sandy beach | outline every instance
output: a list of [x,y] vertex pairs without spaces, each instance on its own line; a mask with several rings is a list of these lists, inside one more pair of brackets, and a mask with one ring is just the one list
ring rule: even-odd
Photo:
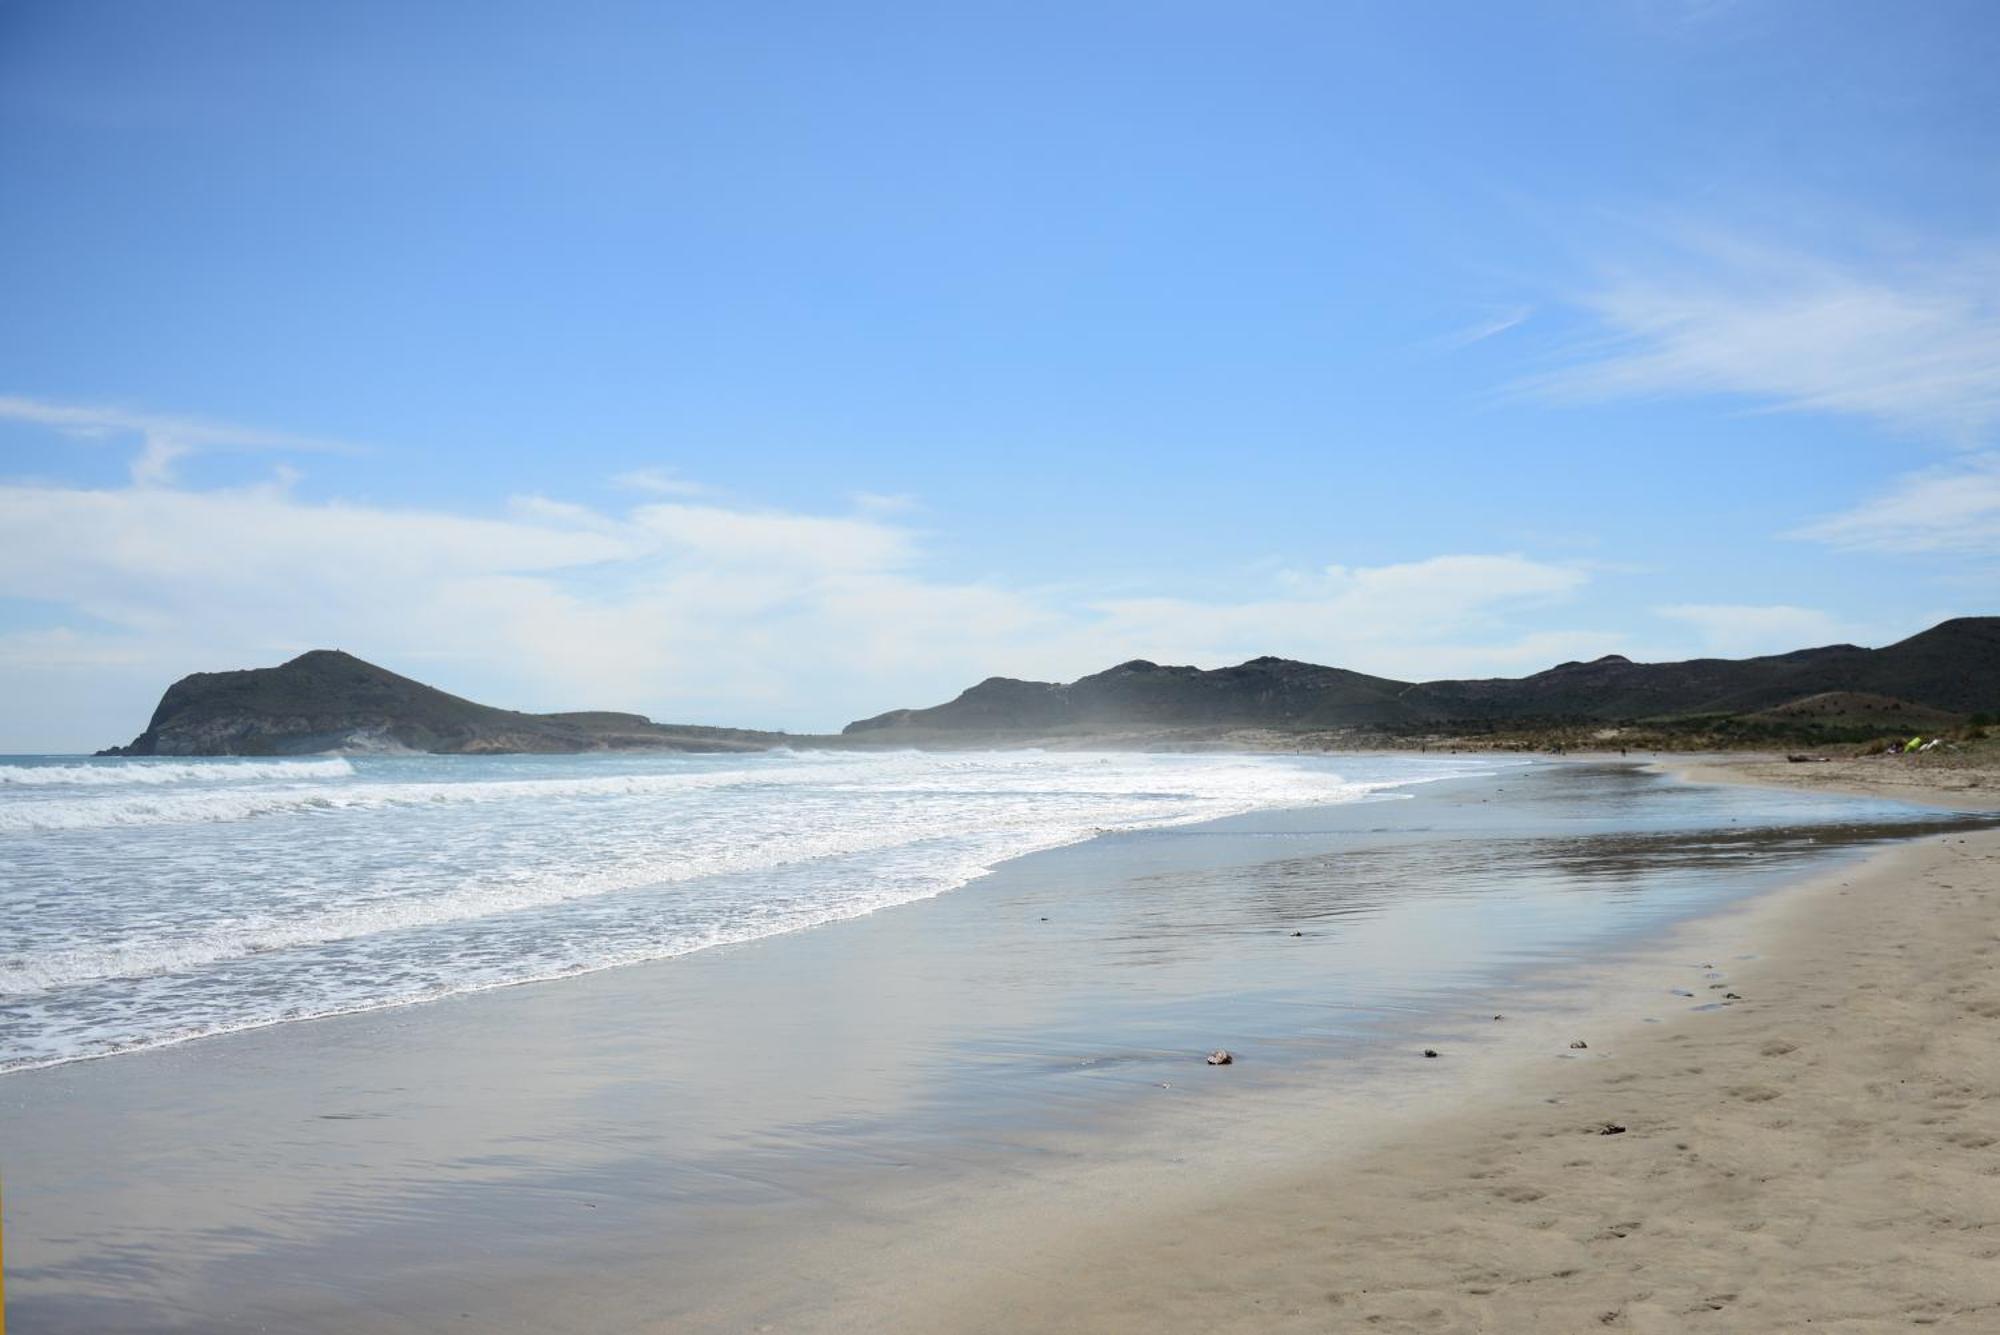
[[2000,837],[1975,822],[1852,797],[1697,783],[1603,760],[1524,766],[1415,788],[1408,797],[1099,838],[1008,863],[966,891],[734,949],[12,1074],[0,1086],[8,1126],[10,1314],[22,1332],[868,1331],[1483,1331],[1993,1328],[2000,1272],[1981,1226],[2000,1217],[1992,1039],[2000,1033],[2000,930],[1988,907]]
[[[1026,1238],[1008,1267],[969,1285],[944,1284],[896,1322],[906,1330],[1464,1331],[1468,1332],[2000,1329],[2000,895],[2000,832],[1928,838],[1684,929],[1657,953],[1619,966],[1630,983],[1695,963],[1735,1004],[1590,1026],[1590,1061],[1534,1060],[1513,1081],[1367,1152],[1183,1195],[1165,1212],[1132,1211]],[[1966,807],[1962,773],[1941,793],[1888,770],[1725,762],[1701,766],[1693,778],[1753,782],[1807,780],[1907,799],[1927,794]]]
[[0,1015],[0,1335],[1508,1335],[2000,1332],[2000,104],[2000,1],[789,5],[0,1]]
[[1778,756],[1710,756],[1673,768],[1684,777],[1701,782],[1741,784],[1880,798],[1964,810],[2000,810],[2000,759],[1987,744],[1978,751],[1905,757],[1829,758],[1808,763],[1791,763]]

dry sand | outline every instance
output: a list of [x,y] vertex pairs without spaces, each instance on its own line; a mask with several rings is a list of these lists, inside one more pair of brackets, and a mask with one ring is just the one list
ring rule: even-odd
[[1834,793],[1885,797],[1901,801],[1949,805],[1961,809],[2000,810],[2000,758],[1992,754],[1990,744],[1975,755],[1944,753],[1907,757],[1838,758],[1811,763],[1790,763],[1779,757],[1711,757],[1676,768],[1687,777],[1704,781],[1792,787]]
[[[1590,1060],[1539,1062],[1509,1089],[1423,1120],[1387,1144],[1313,1165],[1114,1205],[1093,1219],[1057,1219],[1014,1231],[1004,1264],[942,1245],[922,1273],[906,1273],[890,1311],[820,1313],[831,1327],[936,1331],[1876,1331],[1913,1327],[2000,1332],[2000,831],[1925,839],[1688,929],[1661,959],[1698,949],[1730,961],[1713,972],[1743,998],[1726,1008],[1681,1010],[1592,1034]],[[1735,779],[1869,786],[1830,767],[1730,764]],[[1900,782],[1873,790],[1907,798],[1920,792]]]

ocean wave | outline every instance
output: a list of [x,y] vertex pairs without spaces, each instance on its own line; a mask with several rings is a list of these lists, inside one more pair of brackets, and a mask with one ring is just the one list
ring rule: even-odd
[[[31,1045],[16,1053],[0,1052],[0,1074],[159,1048],[298,1021],[370,1012],[514,986],[565,979],[750,942],[845,921],[944,894],[989,872],[1002,856],[972,851],[926,869],[917,885],[879,878],[852,884],[834,902],[797,903],[781,908],[756,904],[730,922],[690,927],[667,938],[633,942],[586,958],[499,969],[380,992],[342,990],[302,1004],[291,994],[278,1008],[189,1024],[169,1017],[162,1028],[141,1034],[102,1032],[80,1016],[63,1023],[54,1012],[43,1012],[52,1025]],[[170,970],[157,969],[130,977],[159,979]],[[86,986],[128,976],[108,976],[78,980]],[[25,1012],[36,1008],[36,999],[16,997]],[[1088,837],[1088,832],[1074,832],[1065,843]],[[129,1025],[133,1015],[118,1017]]]
[[[963,790],[986,796],[1028,797],[1051,794],[1110,797],[1229,796],[1257,805],[1312,782],[1299,773],[1253,763],[1213,764],[1175,778],[1160,792],[1161,779],[1109,764],[1101,775],[1083,767],[1053,778],[1046,766],[1023,766],[1019,773],[972,761],[920,762],[933,772],[895,773],[878,760],[856,765],[851,781],[826,764],[762,766],[716,771],[487,780],[387,782],[366,780],[322,787],[306,783],[266,788],[209,788],[159,792],[116,791],[0,801],[0,832],[52,832],[155,825],[227,822],[282,815],[334,814],[404,807],[669,796],[733,788],[814,788],[877,800],[902,796],[924,799]],[[310,763],[348,765],[343,759]]]
[[439,894],[410,897],[379,897],[311,912],[298,917],[219,926],[176,940],[45,951],[25,963],[0,965],[0,995],[40,991],[110,978],[136,977],[201,968],[251,956],[402,931],[443,927],[645,887],[774,870],[796,864],[888,849],[921,841],[929,831],[872,827],[765,842],[758,846],[677,859],[668,857],[592,873],[564,865],[506,880],[469,883]]
[[420,782],[359,782],[341,785],[73,795],[51,799],[29,799],[0,804],[0,831],[67,831],[129,826],[226,822],[278,815],[363,811],[400,807],[635,796],[655,796],[732,786],[801,784],[815,781],[813,777],[775,772],[732,771],[726,772],[506,780]]
[[1474,769],[1472,763],[1355,760],[1353,767],[1304,758],[994,753],[824,753],[738,757],[437,758],[9,766],[5,769],[200,771],[181,780],[0,788],[0,854],[28,873],[26,897],[8,895],[9,947],[0,957],[0,1070],[126,1051],[218,1033],[585,972],[795,931],[950,892],[1005,860],[1108,832],[1178,825],[1258,810],[1337,804]]
[[[888,854],[938,843],[937,866],[959,865],[964,849],[951,846],[951,825],[926,812],[901,821],[879,819],[839,829],[803,829],[734,847],[671,849],[610,868],[551,866],[512,877],[471,882],[434,895],[382,896],[311,911],[295,917],[229,922],[178,939],[45,950],[22,962],[0,965],[0,995],[43,991],[105,979],[198,969],[252,956],[404,931],[438,928],[639,889],[707,879],[772,873],[807,864],[866,854]],[[1345,783],[1329,776],[1280,790],[1241,785],[1242,774],[1216,773],[1224,781],[1205,793],[1128,793],[1124,804],[1087,802],[1055,820],[1039,801],[1020,802],[1012,810],[986,812],[974,837],[992,843],[992,857],[924,892],[931,895],[965,882],[994,862],[1066,844],[1112,829],[1158,828],[1289,804],[1301,805],[1361,800],[1382,785]],[[1166,810],[1157,805],[1164,796],[1174,801]]]
[[122,759],[100,764],[62,764],[34,765],[0,764],[0,786],[74,786],[79,787],[305,781],[355,777],[356,772],[350,762],[340,757],[297,761],[246,761],[220,760],[199,762]]

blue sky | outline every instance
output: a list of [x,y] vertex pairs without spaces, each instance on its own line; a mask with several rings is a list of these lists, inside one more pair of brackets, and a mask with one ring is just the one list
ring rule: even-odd
[[666,718],[808,729],[943,697],[988,674],[1067,678],[1133,656],[1216,665],[1269,651],[1403,677],[1516,674],[1607,651],[1654,658],[1893,640],[1949,615],[2000,611],[2000,154],[2000,12],[1987,4],[1702,3],[743,5],[0,2],[0,749],[83,749],[129,738],[171,678],[336,645],[477,698],[529,708],[623,707]]

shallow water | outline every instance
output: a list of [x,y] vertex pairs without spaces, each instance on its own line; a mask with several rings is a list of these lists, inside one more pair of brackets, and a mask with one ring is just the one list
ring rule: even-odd
[[1476,762],[1443,758],[1325,759],[1015,753],[975,755],[815,753],[712,756],[431,757],[274,760],[0,759],[0,1071],[657,959],[833,922],[956,889],[1002,860],[1111,829],[1155,828],[1267,808],[1356,801],[1391,785],[1477,771]]
[[[936,1225],[1024,1181],[1148,1147],[1149,1125],[1218,1126],[1224,1100],[1292,1097],[1325,1081],[1365,1092],[1371,1072],[1508,1007],[1510,990],[1647,939],[1662,928],[1893,839],[1990,823],[1877,802],[1679,784],[1631,767],[1541,766],[1420,786],[1407,798],[1242,814],[1202,824],[1128,831],[1015,860],[956,893],[842,922],[622,970],[3,1076],[12,1314],[23,1331],[604,1329],[609,1309],[670,1321],[747,1302],[802,1300],[832,1277],[793,1272],[801,1241],[830,1234],[886,1237]],[[1225,1082],[1209,1079],[1200,1054],[1221,1045],[1239,1054]],[[1661,989],[1661,1006],[1711,1003]]]

